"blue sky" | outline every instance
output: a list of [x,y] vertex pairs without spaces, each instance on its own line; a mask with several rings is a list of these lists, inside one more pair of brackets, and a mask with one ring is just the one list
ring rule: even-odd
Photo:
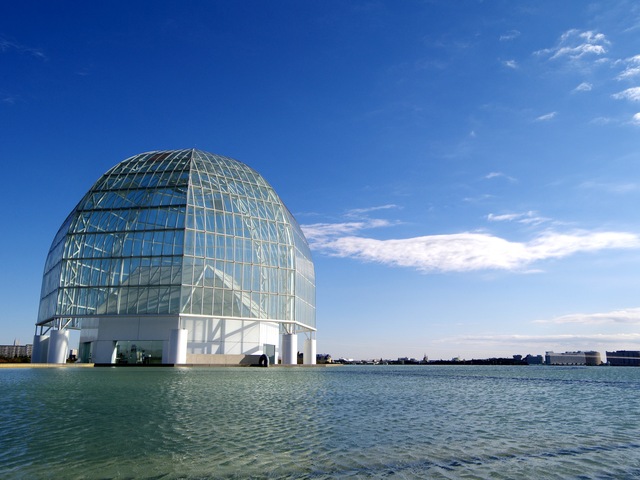
[[102,173],[129,156],[149,150],[195,148],[236,158],[258,170],[275,188],[304,229],[314,253],[317,285],[318,352],[353,358],[399,357],[470,358],[575,350],[640,349],[640,95],[640,5],[632,1],[346,1],[38,2],[28,1],[5,3],[0,20],[0,149],[4,227],[0,242],[0,343],[31,343],[37,314],[43,266],[51,240],[67,214]]

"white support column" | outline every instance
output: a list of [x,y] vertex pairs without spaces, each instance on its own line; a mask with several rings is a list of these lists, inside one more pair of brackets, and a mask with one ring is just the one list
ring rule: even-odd
[[52,330],[49,339],[49,345],[47,357],[47,363],[58,364],[62,364],[66,363],[69,351],[69,334],[68,330]]
[[34,335],[32,353],[31,359],[31,363],[46,363],[48,355],[49,335]]
[[163,343],[162,354],[162,358],[161,363],[163,364],[167,364],[169,363],[169,359],[170,341],[168,340],[164,340]]
[[112,340],[99,340],[95,342],[93,354],[93,362],[101,364],[114,364],[116,355],[116,342]]
[[282,362],[283,365],[297,365],[297,335],[290,333],[284,333],[281,340]]
[[170,332],[169,346],[168,347],[167,363],[172,364],[186,364],[187,352],[188,329],[172,329]]
[[306,365],[316,365],[316,338],[306,338],[304,344],[303,363]]

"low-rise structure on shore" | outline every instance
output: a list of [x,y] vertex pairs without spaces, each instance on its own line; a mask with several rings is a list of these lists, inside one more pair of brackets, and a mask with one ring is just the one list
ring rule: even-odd
[[640,351],[618,350],[619,351],[606,352],[607,363],[612,366],[640,366]]
[[576,365],[597,366],[602,364],[600,353],[595,351],[588,351],[584,352],[582,351],[558,353],[548,351],[545,355],[545,363],[548,365]]
[[24,345],[20,345],[17,340],[11,345],[0,345],[0,357],[8,358],[11,359],[19,357],[31,357],[32,353],[33,346],[32,344]]

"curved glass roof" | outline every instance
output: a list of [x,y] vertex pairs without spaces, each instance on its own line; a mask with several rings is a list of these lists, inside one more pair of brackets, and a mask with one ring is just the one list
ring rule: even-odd
[[119,315],[189,315],[257,319],[292,323],[315,331],[315,274],[308,245],[297,223],[273,189],[255,170],[233,159],[197,150],[144,152],[125,160],[106,172],[93,186],[67,218],[54,239],[45,264],[38,323],[45,324],[55,319],[80,319],[89,317]]

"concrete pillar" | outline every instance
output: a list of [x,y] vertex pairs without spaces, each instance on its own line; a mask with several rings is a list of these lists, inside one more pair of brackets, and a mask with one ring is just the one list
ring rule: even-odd
[[46,363],[47,361],[48,354],[49,336],[45,335],[34,335],[32,353],[31,359],[31,363]]
[[112,340],[100,340],[95,342],[94,346],[93,355],[93,363],[106,364],[114,364],[116,355],[116,342]]
[[167,363],[172,364],[186,364],[187,352],[188,329],[172,329],[170,333],[169,345],[167,359]]
[[49,345],[47,357],[47,363],[58,364],[65,364],[68,357],[69,351],[69,330],[51,330],[49,338]]
[[284,333],[281,340],[282,344],[281,348],[282,352],[282,365],[297,365],[297,335],[295,334]]
[[303,363],[306,365],[316,365],[316,339],[312,338],[305,339],[303,357]]
[[169,354],[170,344],[169,340],[164,340],[163,343],[162,354],[162,358],[161,363],[164,364],[168,364],[169,362]]

